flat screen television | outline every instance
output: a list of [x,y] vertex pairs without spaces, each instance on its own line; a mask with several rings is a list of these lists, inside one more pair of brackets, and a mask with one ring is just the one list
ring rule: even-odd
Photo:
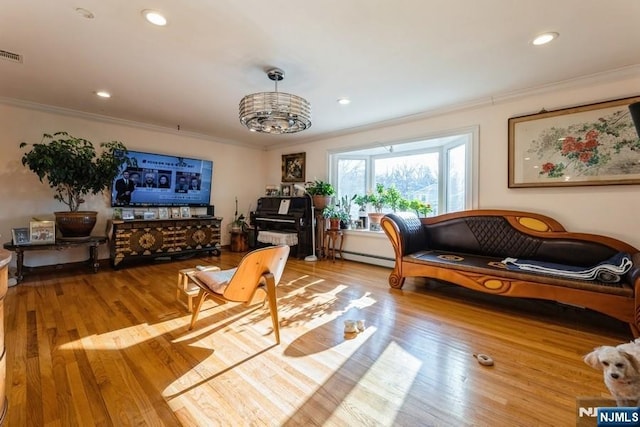
[[111,205],[115,206],[149,207],[154,206],[191,206],[196,207],[210,205],[213,171],[213,161],[129,150],[129,157],[135,160],[136,167],[127,167],[123,164],[123,172],[112,182]]

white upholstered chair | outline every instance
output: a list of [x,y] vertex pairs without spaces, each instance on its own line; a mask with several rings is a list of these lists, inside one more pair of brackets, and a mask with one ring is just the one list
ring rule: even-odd
[[228,302],[238,302],[247,305],[251,304],[257,291],[261,289],[265,291],[269,306],[274,330],[277,343],[280,343],[279,325],[276,295],[276,286],[280,280],[290,252],[289,246],[281,245],[257,249],[246,254],[236,268],[227,270],[207,271],[196,271],[189,273],[189,277],[200,288],[196,305],[192,315],[191,323],[189,329],[193,329],[204,301],[209,297],[222,304]]

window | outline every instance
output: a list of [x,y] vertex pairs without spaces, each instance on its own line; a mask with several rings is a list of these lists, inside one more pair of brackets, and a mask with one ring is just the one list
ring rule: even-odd
[[[477,127],[407,142],[380,143],[355,150],[330,152],[330,178],[336,189],[338,200],[344,196],[361,195],[371,191],[379,183],[387,187],[393,185],[398,189],[404,198],[411,200],[416,199],[431,205],[433,215],[473,208],[477,197]],[[352,210],[352,216],[357,216],[357,205]]]

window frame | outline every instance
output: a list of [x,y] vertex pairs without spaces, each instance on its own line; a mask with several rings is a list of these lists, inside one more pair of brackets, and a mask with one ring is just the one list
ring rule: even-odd
[[[477,209],[478,205],[479,173],[478,161],[479,143],[479,126],[472,126],[427,134],[420,137],[402,140],[370,143],[362,146],[337,149],[328,151],[328,172],[329,180],[336,189],[336,198],[339,194],[338,181],[338,161],[342,159],[359,160],[365,160],[365,192],[371,191],[375,186],[374,182],[375,174],[375,159],[397,157],[416,154],[439,152],[438,193],[438,200],[439,214],[450,212],[447,198],[448,182],[446,174],[448,170],[450,150],[463,144],[465,145],[465,196],[464,209]],[[412,149],[404,151],[391,152],[389,147],[396,147],[403,144],[421,142],[425,142],[425,147]],[[381,147],[387,149],[387,153],[369,154],[359,154],[353,152]],[[466,142],[454,141],[449,141],[441,143],[433,142],[443,138],[448,138],[454,136],[467,137]]]

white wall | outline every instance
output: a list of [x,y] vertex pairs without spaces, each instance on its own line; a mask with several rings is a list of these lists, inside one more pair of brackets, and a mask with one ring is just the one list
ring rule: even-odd
[[[640,249],[640,235],[638,221],[640,209],[640,185],[618,185],[578,187],[532,188],[509,189],[507,185],[508,157],[508,118],[538,112],[543,109],[550,110],[639,95],[640,91],[640,69],[635,67],[608,74],[542,88],[528,93],[491,100],[481,105],[433,115],[391,126],[338,136],[295,147],[289,147],[271,151],[267,172],[268,180],[277,182],[281,155],[291,152],[306,152],[307,164],[307,180],[318,178],[327,179],[326,163],[328,150],[340,147],[355,147],[374,142],[389,143],[475,125],[479,125],[479,208],[495,208],[521,210],[545,214],[559,221],[569,231],[603,234],[620,239]],[[362,240],[356,234],[348,234],[344,250],[357,252],[371,242]],[[380,241],[385,253],[392,254],[389,242]]]
[[[32,217],[51,218],[51,212],[64,209],[64,205],[54,201],[49,186],[39,183],[36,176],[20,164],[22,152],[17,146],[21,141],[39,142],[42,133],[62,130],[93,141],[120,140],[131,149],[181,155],[214,160],[214,178],[212,202],[216,207],[216,215],[224,217],[223,228],[227,227],[233,216],[235,195],[239,198],[240,211],[246,215],[259,197],[263,195],[265,185],[281,183],[281,154],[306,152],[306,180],[327,179],[328,150],[346,147],[356,147],[375,142],[401,141],[466,127],[478,125],[480,130],[479,159],[479,207],[523,210],[546,214],[559,221],[570,231],[604,234],[640,247],[637,218],[640,207],[640,187],[636,185],[613,185],[607,186],[509,189],[507,185],[507,122],[509,117],[585,104],[640,94],[640,70],[636,67],[609,74],[551,86],[515,96],[496,98],[486,102],[438,113],[424,114],[398,124],[346,134],[295,146],[281,147],[267,152],[224,144],[171,130],[102,119],[95,116],[67,114],[0,102],[0,182],[0,240],[9,242],[11,228],[26,226]],[[349,232],[345,240],[344,250],[392,257],[391,246],[385,238],[359,237],[357,232]],[[84,251],[72,254],[42,253],[27,255],[26,264],[39,265],[85,259]],[[93,197],[85,206],[100,212],[96,231],[102,231],[111,212],[106,197]],[[223,231],[222,244],[229,244],[229,234]],[[105,247],[99,252],[102,258],[109,256]]]
[[[85,138],[96,144],[107,141],[116,140],[122,141],[129,149],[179,155],[212,160],[214,164],[213,188],[211,202],[215,207],[215,215],[223,218],[222,245],[229,244],[230,236],[226,231],[233,218],[235,207],[234,198],[238,197],[239,211],[247,216],[250,203],[255,209],[255,201],[264,191],[266,163],[263,159],[264,151],[228,145],[160,128],[129,125],[121,121],[108,120],[88,115],[63,114],[59,112],[6,103],[0,103],[0,164],[0,242],[11,241],[11,228],[28,226],[30,218],[53,219],[52,212],[67,209],[66,205],[53,200],[53,192],[48,185],[40,183],[36,175],[22,165],[20,160],[25,150],[18,147],[20,142],[36,143],[40,141],[43,133],[66,131],[75,136]],[[75,249],[68,252],[30,252],[25,255],[25,265],[33,266],[62,263],[82,260],[87,257],[86,250]],[[101,234],[105,228],[107,219],[112,215],[108,195],[102,196],[89,196],[80,209],[99,211],[99,215],[94,234]],[[100,258],[109,257],[106,246],[100,248]]]

